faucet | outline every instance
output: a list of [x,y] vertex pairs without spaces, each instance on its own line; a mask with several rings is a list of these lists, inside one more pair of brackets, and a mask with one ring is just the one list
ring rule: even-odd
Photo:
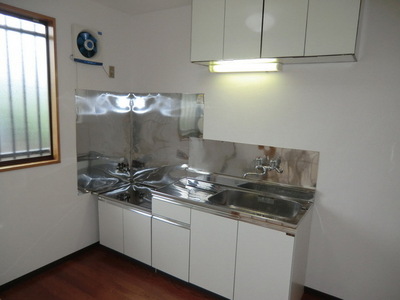
[[281,159],[280,157],[276,159],[270,159],[267,157],[263,158],[258,156],[255,160],[256,164],[255,169],[262,172],[248,172],[243,175],[244,179],[245,178],[250,175],[254,175],[261,176],[266,175],[268,171],[275,171],[278,173],[283,173],[283,169],[280,168]]

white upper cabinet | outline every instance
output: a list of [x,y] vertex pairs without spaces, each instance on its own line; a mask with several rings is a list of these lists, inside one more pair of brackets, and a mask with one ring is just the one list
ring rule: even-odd
[[192,37],[191,60],[195,62],[206,62],[224,59],[279,58],[284,63],[298,62],[353,61],[356,50],[356,42],[361,0],[192,0]]
[[224,16],[225,12],[225,0],[192,0],[192,26],[191,49],[191,61],[200,61],[221,60],[223,57]]
[[306,41],[305,56],[322,55],[353,54],[355,51],[360,5],[360,0],[309,0],[309,6]]
[[224,47],[223,56],[224,60],[237,59],[247,59],[260,58],[262,24],[263,0],[226,0],[225,15]]
[[295,56],[304,56],[304,45],[306,32],[308,0],[266,0],[264,10],[263,30],[262,41],[262,50],[261,55],[263,58]]

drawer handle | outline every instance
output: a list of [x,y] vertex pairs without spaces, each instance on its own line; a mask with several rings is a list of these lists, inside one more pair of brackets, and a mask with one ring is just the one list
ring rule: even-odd
[[177,221],[173,221],[169,219],[156,216],[153,216],[153,219],[159,220],[159,221],[167,223],[172,225],[175,226],[187,229],[190,229],[190,225],[188,224]]

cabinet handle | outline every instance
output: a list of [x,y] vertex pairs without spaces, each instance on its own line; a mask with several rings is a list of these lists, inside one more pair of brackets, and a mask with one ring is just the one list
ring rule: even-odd
[[125,208],[128,210],[132,212],[136,213],[149,217],[153,216],[152,215],[146,212],[136,209],[130,208]]
[[153,219],[159,220],[159,221],[167,223],[172,225],[175,226],[187,229],[190,229],[190,225],[188,224],[177,221],[173,221],[169,219],[156,216],[153,216]]

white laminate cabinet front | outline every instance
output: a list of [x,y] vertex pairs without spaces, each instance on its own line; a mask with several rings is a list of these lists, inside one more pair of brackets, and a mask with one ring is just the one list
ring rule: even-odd
[[238,59],[249,59],[260,58],[262,24],[263,0],[226,0],[225,15],[224,42],[224,52],[223,57],[225,60]]
[[148,214],[141,212],[129,209],[123,209],[124,247],[124,254],[133,258],[146,264],[151,265],[151,214]]
[[168,201],[166,201],[160,200],[158,196],[154,196],[152,200],[152,213],[153,215],[168,218],[168,219],[178,221],[186,224],[190,224],[190,208],[185,206],[172,203]]
[[192,23],[191,46],[191,61],[195,62],[202,61],[221,60],[223,57],[223,52],[224,30],[225,0],[192,0]]
[[237,230],[238,221],[226,218],[192,209],[191,224],[190,263],[190,272],[189,281],[194,284],[201,287],[230,299],[233,298],[234,275],[235,265]]
[[309,0],[309,6],[306,41],[305,52],[305,56],[322,55],[354,54],[355,53],[358,24],[360,9],[360,0]]
[[289,236],[282,232],[259,226],[242,222],[239,222],[236,264],[235,283],[234,300],[260,300],[264,299],[275,300],[285,300],[289,299],[294,241],[294,237]]
[[189,248],[190,230],[155,218],[152,218],[152,265],[153,267],[185,281],[188,281],[189,269]]
[[356,44],[361,0],[228,0],[193,0],[192,13],[192,29],[191,62],[206,62],[220,60],[263,58],[280,58],[283,63],[308,62],[316,62],[353,61],[356,53]]
[[261,56],[264,58],[299,56],[304,56],[304,48],[306,31],[308,0],[267,0],[265,3],[263,20],[262,49]]
[[104,201],[98,201],[99,224],[100,244],[110,248],[123,254],[123,209],[120,207]]

